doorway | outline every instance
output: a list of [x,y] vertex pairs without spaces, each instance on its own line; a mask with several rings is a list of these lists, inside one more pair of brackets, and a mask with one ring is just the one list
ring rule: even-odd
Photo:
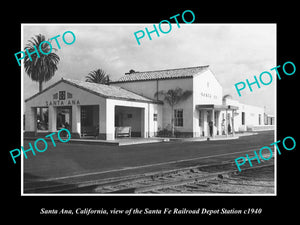
[[[134,137],[143,137],[144,125],[143,126],[144,123],[143,108],[134,107],[122,106],[115,106],[115,130],[120,129],[125,130],[129,128],[130,132],[129,136]],[[118,136],[117,132],[116,134],[115,133],[116,137]]]
[[64,128],[68,129],[69,131],[73,130],[71,129],[72,119],[72,107],[68,106],[64,106],[62,107],[57,107],[57,125],[56,123],[57,130]]
[[99,105],[84,105],[86,106],[81,106],[81,135],[84,136],[93,136],[95,137],[99,135],[99,129],[100,131],[99,122]]

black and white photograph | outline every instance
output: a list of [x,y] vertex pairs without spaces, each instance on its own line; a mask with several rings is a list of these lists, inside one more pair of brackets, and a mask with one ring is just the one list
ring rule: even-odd
[[3,161],[5,178],[2,183],[4,198],[3,215],[10,219],[22,218],[23,222],[36,223],[52,222],[83,223],[126,222],[132,219],[137,219],[144,223],[154,221],[172,223],[172,219],[179,223],[214,223],[214,218],[224,223],[238,221],[261,223],[265,218],[269,224],[281,218],[296,217],[299,207],[295,204],[297,189],[298,154],[296,145],[298,129],[296,31],[296,6],[287,2],[265,6],[254,2],[235,4],[230,2],[207,4],[199,2],[193,7],[177,3],[161,4],[139,2],[135,5],[128,2],[122,4],[114,2],[114,8],[103,2],[41,2],[37,4],[32,1],[19,3],[12,7],[6,7],[3,22],[3,72],[1,103],[4,151]]
[[[27,157],[23,158],[23,195],[87,194],[181,195],[276,195],[276,152],[270,145],[275,142],[276,118],[276,86],[275,71],[269,70],[276,66],[276,24],[179,24],[166,22],[158,26],[146,24],[22,24],[23,45],[26,50],[22,59],[23,87],[23,115],[24,149]],[[288,72],[293,69],[292,65],[286,65]],[[258,151],[265,146],[270,146],[264,150]]]

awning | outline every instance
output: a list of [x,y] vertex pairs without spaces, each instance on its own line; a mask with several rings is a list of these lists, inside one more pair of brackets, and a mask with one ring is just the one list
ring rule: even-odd
[[227,105],[223,105],[207,104],[203,104],[199,105],[196,105],[196,109],[201,110],[201,109],[204,110],[202,109],[209,110],[215,109],[218,110],[237,110],[238,108],[237,106]]

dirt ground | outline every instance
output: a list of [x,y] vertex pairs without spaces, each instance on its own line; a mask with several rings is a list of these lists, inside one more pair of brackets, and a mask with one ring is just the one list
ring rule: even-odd
[[197,194],[275,194],[274,183],[274,170],[273,166],[269,166],[271,167],[266,167],[249,170],[225,175],[221,175],[217,178],[203,182],[196,182],[192,184],[185,185],[162,189],[156,191],[156,193],[174,193]]

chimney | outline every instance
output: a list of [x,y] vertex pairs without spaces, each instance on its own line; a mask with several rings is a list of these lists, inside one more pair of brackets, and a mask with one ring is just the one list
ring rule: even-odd
[[130,69],[128,73],[125,73],[125,75],[128,75],[132,73],[139,72],[132,69]]

